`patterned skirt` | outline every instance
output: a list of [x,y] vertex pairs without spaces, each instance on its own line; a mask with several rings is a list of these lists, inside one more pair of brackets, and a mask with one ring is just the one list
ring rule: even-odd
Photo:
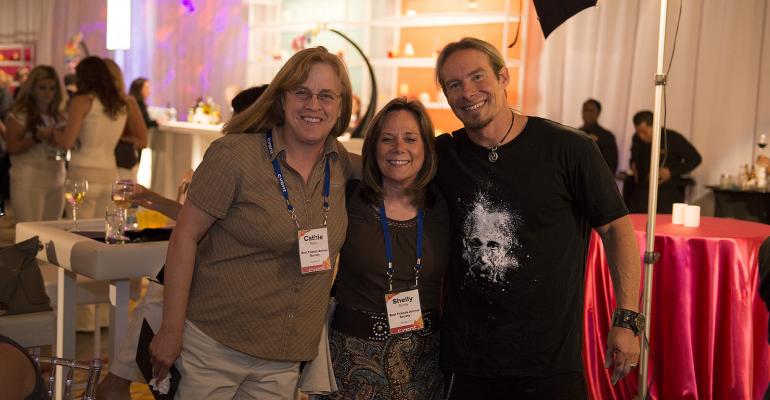
[[439,399],[443,396],[444,378],[439,367],[439,352],[440,336],[438,332],[423,337],[419,333],[410,332],[388,337],[383,341],[374,341],[347,335],[332,328],[329,338],[332,362],[339,391],[329,396],[317,397],[321,399],[391,400],[406,400]]

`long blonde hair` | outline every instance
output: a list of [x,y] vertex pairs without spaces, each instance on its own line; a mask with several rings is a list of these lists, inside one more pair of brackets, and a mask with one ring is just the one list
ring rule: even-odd
[[[42,115],[47,114],[54,118],[56,122],[64,119],[62,108],[63,97],[61,85],[58,75],[53,67],[46,65],[39,65],[32,69],[27,79],[19,89],[19,93],[12,107],[12,111],[18,113],[22,113],[26,115],[25,128],[34,132],[35,128],[43,123]],[[45,110],[40,110],[35,95],[35,87],[39,81],[48,79],[54,81],[56,86],[55,96],[51,102]]]
[[235,115],[223,128],[223,134],[238,133],[251,133],[262,132],[284,124],[284,117],[283,104],[286,91],[296,88],[306,81],[312,67],[316,64],[321,63],[330,65],[337,75],[342,88],[341,97],[341,114],[332,130],[330,135],[338,136],[346,130],[349,124],[352,107],[352,88],[346,66],[336,55],[330,53],[322,46],[300,50],[286,62],[256,102],[242,112]]

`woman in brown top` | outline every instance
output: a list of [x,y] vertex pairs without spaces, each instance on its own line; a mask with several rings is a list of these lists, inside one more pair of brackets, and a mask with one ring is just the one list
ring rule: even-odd
[[165,276],[164,311],[161,326],[150,346],[155,378],[164,379],[175,360],[182,378],[176,394],[183,399],[230,399],[237,395],[252,398],[294,398],[300,362],[314,358],[326,314],[333,263],[343,243],[347,224],[343,186],[352,173],[348,154],[335,138],[348,126],[351,109],[351,86],[345,66],[340,59],[322,47],[302,50],[289,59],[256,103],[232,119],[224,128],[225,136],[212,144],[194,175],[168,249]]
[[374,118],[366,133],[363,149],[363,181],[356,185],[355,180],[349,185],[347,238],[342,250],[336,296],[338,302],[330,332],[330,350],[339,392],[327,397],[337,399],[438,399],[442,396],[443,378],[438,364],[439,352],[440,300],[442,280],[447,263],[448,241],[448,216],[446,206],[438,191],[430,185],[436,169],[436,157],[432,124],[420,102],[397,98],[388,103]]

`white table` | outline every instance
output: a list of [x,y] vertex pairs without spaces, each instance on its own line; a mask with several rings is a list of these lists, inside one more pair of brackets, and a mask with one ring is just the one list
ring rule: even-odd
[[[58,277],[57,335],[56,350],[56,357],[75,358],[75,312],[76,278],[78,274],[97,280],[110,282],[110,303],[109,356],[114,358],[128,328],[130,279],[145,276],[154,276],[163,264],[165,260],[167,241],[110,245],[67,231],[73,227],[72,221],[21,222],[16,225],[16,243],[38,235],[45,248],[38,254],[38,258],[60,267]],[[88,219],[77,222],[81,231],[104,231],[104,219]],[[62,382],[61,378],[57,378],[57,385]]]

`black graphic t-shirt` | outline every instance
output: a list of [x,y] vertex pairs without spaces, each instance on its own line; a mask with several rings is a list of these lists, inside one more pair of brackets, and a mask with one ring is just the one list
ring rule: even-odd
[[590,228],[603,225],[628,214],[613,178],[594,142],[581,132],[541,118],[530,117],[522,133],[498,149],[499,159],[494,164],[488,160],[489,150],[470,141],[464,129],[439,137],[437,143],[439,160],[436,180],[445,197],[451,216],[451,249],[442,335],[442,367],[447,371],[484,377],[541,376],[582,371],[581,356],[584,274]]

